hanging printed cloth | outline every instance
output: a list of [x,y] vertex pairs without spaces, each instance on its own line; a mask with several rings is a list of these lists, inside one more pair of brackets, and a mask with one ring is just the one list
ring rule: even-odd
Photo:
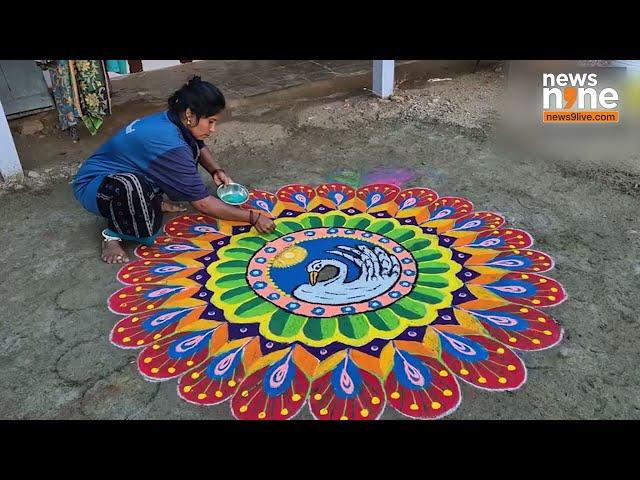
[[111,114],[111,107],[110,94],[108,86],[106,69],[102,60],[58,60],[53,63],[49,62],[54,100],[58,110],[61,130],[65,130],[76,125],[78,117],[82,119],[89,132],[94,136],[102,124],[104,116]]

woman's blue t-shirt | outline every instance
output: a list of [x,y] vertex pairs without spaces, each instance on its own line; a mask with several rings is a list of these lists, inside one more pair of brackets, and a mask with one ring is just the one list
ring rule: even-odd
[[106,176],[121,173],[136,173],[144,176],[174,201],[196,201],[207,197],[209,193],[198,171],[198,158],[200,149],[204,147],[204,143],[194,138],[173,112],[162,112],[133,121],[121,130],[84,162],[73,180],[73,188],[76,199],[88,210],[99,215],[97,203],[97,191]]

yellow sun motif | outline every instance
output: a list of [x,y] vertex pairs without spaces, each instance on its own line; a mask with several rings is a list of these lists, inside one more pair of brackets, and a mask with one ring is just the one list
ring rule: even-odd
[[274,257],[272,261],[271,266],[277,268],[284,268],[292,266],[297,264],[303,261],[307,256],[307,251],[302,247],[295,245],[291,245],[293,246],[288,247],[279,254]]

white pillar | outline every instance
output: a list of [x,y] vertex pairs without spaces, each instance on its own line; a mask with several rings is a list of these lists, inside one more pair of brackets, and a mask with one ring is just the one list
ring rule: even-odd
[[377,95],[383,98],[387,98],[393,94],[394,80],[394,60],[374,60],[373,65],[373,92]]
[[8,123],[5,114],[1,101],[0,104],[0,174],[3,178],[5,182],[10,181],[22,181],[24,177],[23,171]]

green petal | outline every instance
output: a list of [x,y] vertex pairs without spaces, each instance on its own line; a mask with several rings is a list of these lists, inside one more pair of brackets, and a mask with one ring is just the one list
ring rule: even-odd
[[402,243],[403,246],[412,252],[416,252],[423,249],[428,248],[431,244],[431,240],[424,238],[416,238]]
[[380,235],[384,235],[394,229],[394,225],[391,221],[383,220],[379,220],[372,223],[372,224],[368,229],[368,231],[380,234]]
[[245,273],[238,273],[226,275],[220,278],[215,281],[215,285],[220,288],[224,289],[228,289],[237,287],[242,286],[248,286]]
[[346,315],[338,318],[338,324],[340,332],[348,338],[356,339],[364,337],[369,332],[369,325],[368,320],[365,314],[357,314],[353,315]]
[[247,266],[247,262],[242,260],[232,260],[217,264],[215,268],[218,271],[222,273],[235,273],[244,272]]
[[233,305],[242,303],[256,297],[255,293],[251,289],[247,287],[239,287],[232,289],[225,292],[220,296],[220,299],[225,302]]
[[418,276],[417,285],[436,288],[446,288],[449,284],[448,279],[442,276],[438,275],[431,275],[423,274]]
[[261,237],[255,236],[250,237],[245,237],[241,238],[237,241],[237,245],[243,247],[251,249],[255,251],[261,248],[265,244],[267,243],[265,239]]
[[308,216],[301,219],[300,222],[305,228],[316,228],[321,227],[323,226],[322,221],[322,220],[319,216],[315,215],[310,215],[312,216]]
[[427,312],[427,309],[424,304],[417,302],[406,296],[400,300],[392,304],[389,308],[400,317],[412,320],[419,320],[425,317]]
[[334,215],[328,214],[330,215],[325,215],[323,218],[323,225],[327,227],[340,227],[344,225],[346,221],[347,220],[343,217],[338,215]]
[[441,291],[434,288],[424,287],[420,286],[416,286],[409,295],[409,298],[414,299],[418,301],[427,303],[432,304],[437,304],[441,302],[445,299],[445,294]]
[[290,233],[299,231],[303,229],[303,226],[298,223],[291,221],[283,221],[277,223],[277,226],[275,232],[283,236]]
[[334,335],[337,327],[337,320],[334,316],[330,318],[308,318],[308,320],[304,326],[303,331],[305,336],[312,340],[318,341],[330,338]]
[[379,330],[384,331],[390,331],[396,328],[401,324],[397,316],[388,308],[386,308],[375,311],[371,311],[366,313],[366,317],[367,316],[372,326]]
[[416,261],[420,262],[423,261],[429,261],[436,260],[442,258],[442,254],[439,250],[433,249],[427,249],[425,250],[421,250],[417,252],[413,255]]
[[367,227],[371,224],[371,220],[367,219],[368,218],[356,217],[350,217],[346,222],[344,226],[348,228],[359,229],[361,230],[366,228]]
[[276,310],[280,310],[276,306],[260,297],[256,297],[242,304],[235,310],[235,314],[240,317],[245,318],[249,318],[262,315]]
[[284,337],[290,337],[295,336],[309,319],[299,315],[292,314],[281,309],[277,309],[271,318],[268,325],[269,330],[276,335]]
[[256,252],[251,249],[236,247],[226,249],[224,253],[224,257],[236,259],[247,260]]
[[401,243],[409,240],[415,236],[415,232],[413,230],[401,229],[397,229],[386,235],[392,239],[399,243]]
[[450,265],[446,263],[433,261],[431,262],[419,262],[418,269],[421,274],[438,274],[448,272],[450,269]]

